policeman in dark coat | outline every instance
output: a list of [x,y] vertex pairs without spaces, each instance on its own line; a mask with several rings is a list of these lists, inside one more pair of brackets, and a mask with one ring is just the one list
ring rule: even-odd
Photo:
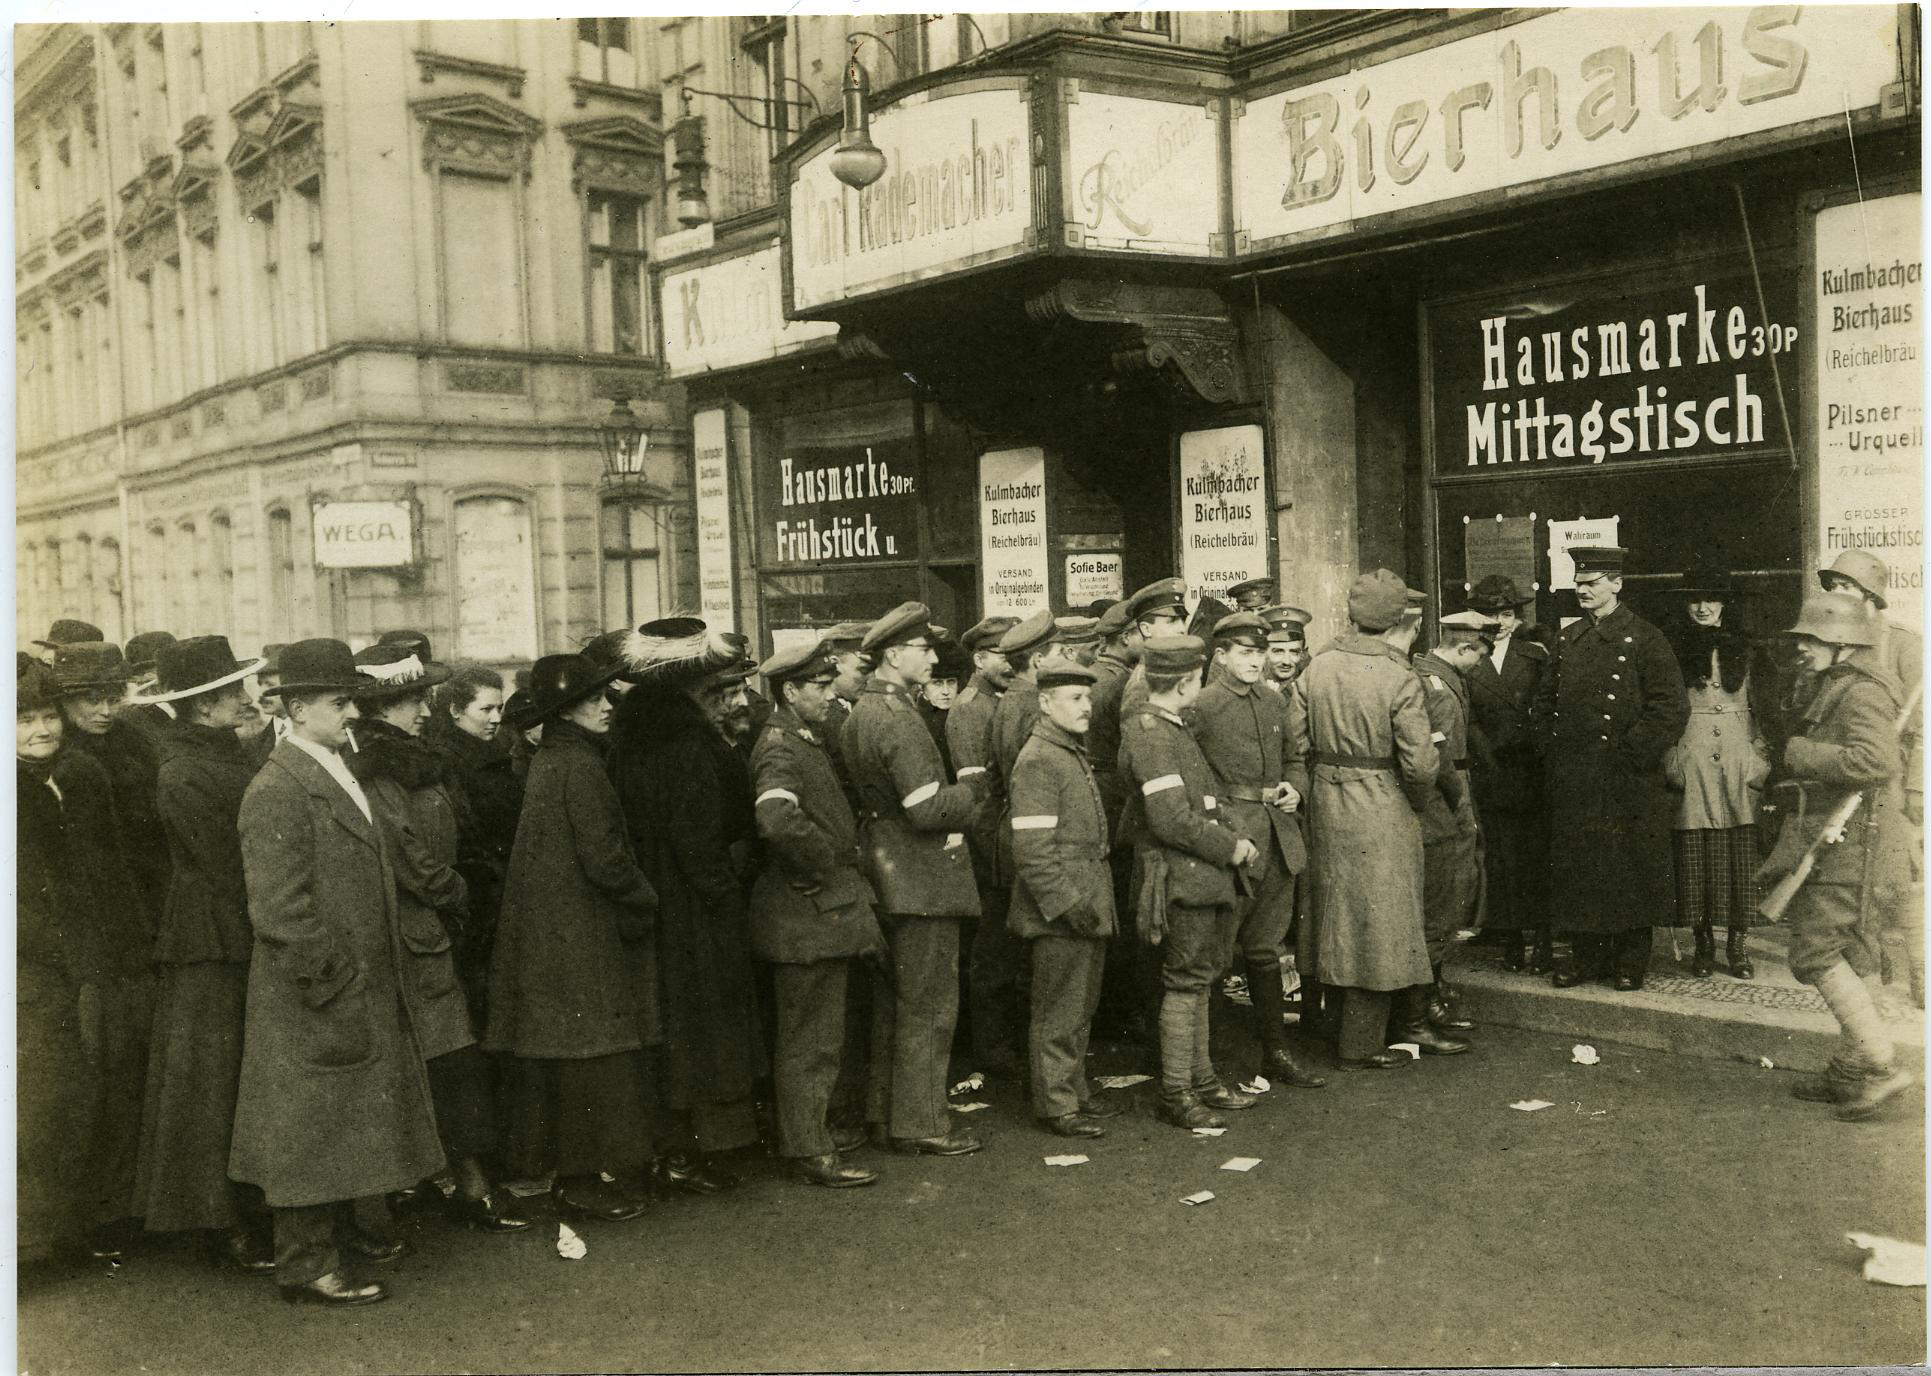
[[846,765],[858,799],[865,846],[892,972],[875,990],[871,1078],[866,1117],[901,1151],[956,1156],[980,1150],[980,1139],[948,1122],[945,1061],[957,1018],[958,919],[978,915],[978,896],[964,837],[984,802],[984,774],[947,785],[941,758],[917,712],[912,693],[929,677],[936,658],[925,605],[906,602],[871,625],[860,647],[877,665],[842,734]]
[[1571,931],[1573,956],[1553,977],[1557,987],[1571,987],[1593,977],[1611,980],[1619,991],[1641,989],[1650,954],[1652,924],[1673,909],[1670,827],[1675,806],[1662,769],[1663,756],[1680,737],[1689,719],[1688,699],[1675,654],[1663,633],[1620,602],[1627,550],[1615,545],[1574,549],[1576,594],[1584,615],[1562,631],[1553,660],[1540,685],[1532,716],[1544,747],[1554,836],[1552,879],[1556,908],[1554,925]]
[[1259,860],[1257,844],[1218,821],[1214,773],[1186,726],[1183,714],[1197,701],[1206,649],[1198,637],[1160,636],[1146,641],[1143,660],[1149,697],[1146,709],[1129,716],[1123,724],[1120,766],[1131,791],[1123,822],[1138,851],[1141,880],[1135,915],[1142,941],[1164,947],[1163,994],[1159,1018],[1161,1096],[1158,1111],[1162,1120],[1188,1129],[1223,1125],[1215,1111],[1252,1108],[1255,1098],[1223,1084],[1210,1057],[1208,999],[1212,981],[1228,965],[1236,924],[1234,869]]
[[1220,820],[1260,848],[1257,860],[1238,874],[1241,891],[1235,902],[1238,952],[1251,996],[1263,1076],[1300,1088],[1322,1088],[1326,1080],[1298,1065],[1283,1036],[1284,991],[1280,963],[1299,876],[1306,864],[1306,852],[1297,817],[1307,789],[1304,749],[1287,738],[1294,723],[1278,695],[1261,685],[1266,656],[1266,623],[1254,612],[1238,612],[1219,621],[1214,630],[1211,676],[1193,708],[1192,733],[1213,771]]
[[772,966],[776,1016],[774,1072],[781,1154],[791,1159],[800,1177],[833,1189],[869,1185],[878,1173],[842,1160],[840,1154],[864,1144],[863,1132],[842,1137],[828,1125],[828,1114],[845,1050],[855,1039],[846,1023],[848,977],[854,960],[882,953],[883,939],[875,916],[871,886],[859,868],[856,822],[820,731],[830,712],[835,667],[821,642],[777,652],[760,667],[775,707],[751,753],[755,810],[767,857],[750,894],[753,953]]
[[1029,945],[1031,979],[1029,1045],[1033,1113],[1051,1132],[1064,1137],[1102,1137],[1098,1120],[1119,1110],[1091,1102],[1084,1068],[1093,1015],[1098,1006],[1107,942],[1117,929],[1107,859],[1109,839],[1101,793],[1081,746],[1091,712],[1092,670],[1063,660],[1047,665],[1037,676],[1040,717],[1014,765],[1011,800],[1015,883],[1008,925]]
[[[1485,748],[1474,755],[1470,781],[1482,828],[1486,883],[1486,928],[1502,933],[1504,969],[1546,974],[1555,968],[1550,929],[1549,816],[1543,762],[1530,722],[1530,709],[1549,661],[1548,650],[1528,634],[1520,609],[1534,601],[1504,575],[1486,575],[1468,594],[1468,608],[1489,618],[1499,627],[1491,649],[1463,676],[1468,689],[1470,723]],[[1533,955],[1524,955],[1531,931],[1534,935]]]

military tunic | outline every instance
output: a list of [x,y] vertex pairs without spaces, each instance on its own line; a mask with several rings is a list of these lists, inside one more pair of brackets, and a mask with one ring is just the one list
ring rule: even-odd
[[1295,879],[1306,866],[1306,849],[1294,814],[1263,802],[1264,795],[1286,781],[1304,796],[1308,783],[1300,749],[1288,747],[1289,719],[1278,696],[1259,684],[1245,684],[1218,672],[1202,691],[1192,714],[1192,732],[1213,772],[1221,822],[1255,843],[1261,854],[1245,874],[1249,891],[1236,902],[1240,949],[1250,962],[1278,959],[1293,912]]
[[1098,678],[1091,691],[1091,717],[1085,739],[1085,750],[1106,808],[1106,819],[1117,844],[1120,818],[1125,802],[1125,786],[1120,776],[1119,755],[1124,694],[1135,668],[1133,663],[1115,650],[1110,648],[1099,654],[1091,668]]
[[1471,919],[1478,881],[1477,856],[1478,819],[1469,781],[1468,691],[1461,672],[1430,653],[1414,661],[1421,680],[1433,739],[1440,757],[1437,785],[1421,818],[1424,849],[1424,932],[1431,965],[1440,965],[1453,932]]

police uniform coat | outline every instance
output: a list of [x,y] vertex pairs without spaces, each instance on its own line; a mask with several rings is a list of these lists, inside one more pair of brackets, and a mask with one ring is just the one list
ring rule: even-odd
[[1423,857],[1420,817],[1434,791],[1440,764],[1419,679],[1401,651],[1377,637],[1349,632],[1317,652],[1293,686],[1291,707],[1308,751],[1311,921],[1303,924],[1299,948],[1303,971],[1329,985],[1390,992],[1431,981],[1432,972],[1425,945],[1422,913]]
[[1612,933],[1668,922],[1674,903],[1670,833],[1674,804],[1661,766],[1665,753],[1678,741],[1689,719],[1688,702],[1676,656],[1663,633],[1620,603],[1605,619],[1582,618],[1562,630],[1555,655],[1538,688],[1532,719],[1543,745],[1552,825],[1553,926],[1586,933]]
[[842,732],[845,757],[864,823],[868,867],[881,912],[895,915],[977,917],[979,900],[964,835],[981,814],[985,774],[947,784],[942,761],[906,688],[872,677]]
[[774,710],[751,753],[755,811],[767,858],[754,884],[750,897],[752,950],[759,959],[775,963],[796,964],[866,955],[883,949],[871,887],[860,869],[856,822],[822,737],[787,707]]
[[1216,673],[1199,695],[1191,715],[1191,729],[1217,780],[1215,796],[1222,822],[1257,845],[1261,858],[1248,872],[1255,890],[1274,865],[1284,865],[1289,874],[1298,875],[1306,868],[1306,849],[1295,814],[1260,802],[1257,795],[1287,781],[1304,797],[1308,789],[1303,747],[1288,740],[1294,724],[1283,708],[1282,698],[1259,683],[1243,684],[1224,673]]
[[393,873],[378,828],[330,773],[292,741],[282,742],[248,788],[238,818],[255,948],[250,969],[243,1057],[230,1162],[231,1178],[260,1186],[271,1206],[297,1206],[345,1200],[405,1188],[433,1174],[444,1164],[421,1051],[403,988],[408,958],[400,942]]
[[1239,836],[1217,821],[1216,781],[1205,757],[1181,717],[1150,705],[1147,710],[1130,715],[1123,723],[1120,764],[1129,791],[1122,824],[1143,860],[1154,855],[1164,861],[1168,876],[1167,901],[1184,906],[1207,907],[1233,903],[1236,894],[1231,867]]
[[1117,925],[1108,855],[1110,844],[1104,798],[1080,738],[1042,717],[1014,764],[1011,801],[1015,881],[1008,916],[1008,928],[1020,938],[1059,936],[1098,938],[1114,935]]

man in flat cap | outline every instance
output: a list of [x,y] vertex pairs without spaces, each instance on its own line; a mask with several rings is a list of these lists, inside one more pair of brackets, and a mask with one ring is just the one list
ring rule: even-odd
[[985,800],[985,774],[947,784],[938,750],[918,715],[912,694],[930,677],[936,658],[926,606],[907,602],[873,623],[860,648],[877,663],[844,734],[846,762],[858,800],[892,975],[875,989],[868,1118],[898,1151],[951,1156],[980,1150],[981,1141],[949,1123],[945,1078],[956,1017],[959,920],[979,913],[978,897],[965,837]]
[[[1499,626],[1492,647],[1463,675],[1469,691],[1470,723],[1488,748],[1476,759],[1471,782],[1482,829],[1485,859],[1487,928],[1502,933],[1504,969],[1550,974],[1554,967],[1550,920],[1548,808],[1543,764],[1528,713],[1550,659],[1547,649],[1528,634],[1520,609],[1532,603],[1506,575],[1487,575],[1468,592],[1468,606]],[[1533,952],[1525,950],[1533,931]]]
[[1038,719],[1014,766],[1011,803],[1015,878],[1009,924],[1029,948],[1031,975],[1029,1054],[1033,1113],[1048,1130],[1063,1137],[1094,1138],[1104,1135],[1097,1119],[1113,1113],[1092,1103],[1084,1066],[1092,1022],[1099,1000],[1107,943],[1117,926],[1107,862],[1109,840],[1101,795],[1082,746],[1091,713],[1092,670],[1062,658],[1038,671]]
[[1259,860],[1258,846],[1218,820],[1214,775],[1183,717],[1199,698],[1206,647],[1196,636],[1159,636],[1146,642],[1143,661],[1149,696],[1147,708],[1128,717],[1122,727],[1121,768],[1131,790],[1123,824],[1136,846],[1142,878],[1134,915],[1141,940],[1164,949],[1159,1025],[1161,1090],[1158,1113],[1162,1120],[1187,1129],[1224,1126],[1216,1111],[1252,1108],[1255,1098],[1221,1082],[1210,1057],[1208,1000],[1212,982],[1229,962],[1236,921],[1234,870]]
[[1303,748],[1287,739],[1295,724],[1277,695],[1261,685],[1266,658],[1266,623],[1254,612],[1236,612],[1215,625],[1211,673],[1192,714],[1192,732],[1214,774],[1218,810],[1223,824],[1255,843],[1260,853],[1253,864],[1237,873],[1236,943],[1254,1014],[1260,1076],[1299,1088],[1321,1088],[1327,1081],[1299,1065],[1286,1043],[1283,1020],[1285,1008],[1281,963],[1298,877],[1306,865],[1306,849],[1296,818],[1307,787]]
[[779,1123],[779,1149],[803,1180],[830,1188],[872,1184],[877,1174],[840,1158],[863,1143],[863,1132],[841,1137],[827,1121],[842,1062],[856,1053],[857,1030],[847,1025],[847,989],[853,961],[883,951],[871,886],[857,866],[857,823],[820,731],[830,713],[836,667],[821,642],[777,652],[760,667],[775,706],[752,752],[756,817],[767,860],[752,888],[750,907],[753,952],[772,967],[776,1018],[773,1074]]
[[1305,746],[1309,780],[1311,922],[1304,923],[1299,948],[1301,973],[1340,995],[1339,1062],[1347,1070],[1392,1069],[1409,1064],[1406,1053],[1389,1051],[1390,1014],[1403,1032],[1426,1023],[1426,997],[1431,980],[1423,923],[1423,852],[1420,816],[1428,804],[1441,763],[1428,718],[1422,686],[1407,659],[1421,622],[1403,580],[1384,568],[1357,577],[1347,597],[1351,630],[1318,651],[1295,684],[1290,706]]
[[1640,990],[1648,965],[1654,922],[1671,911],[1674,897],[1670,830],[1674,809],[1662,768],[1663,756],[1680,737],[1689,719],[1688,699],[1676,656],[1663,633],[1620,602],[1626,550],[1612,545],[1573,549],[1577,600],[1584,615],[1561,631],[1553,660],[1540,685],[1531,716],[1544,748],[1551,808],[1555,925],[1571,932],[1572,955],[1553,975],[1557,987],[1570,987],[1595,977],[1610,981],[1620,991]]

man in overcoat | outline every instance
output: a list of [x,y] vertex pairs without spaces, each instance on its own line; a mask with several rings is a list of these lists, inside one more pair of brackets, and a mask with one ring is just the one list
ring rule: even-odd
[[1214,774],[1221,821],[1259,847],[1259,858],[1239,875],[1241,891],[1236,899],[1237,949],[1251,999],[1260,1059],[1259,1075],[1298,1088],[1321,1088],[1326,1079],[1300,1066],[1286,1043],[1283,1020],[1285,1001],[1280,961],[1294,908],[1297,879],[1306,866],[1306,852],[1297,817],[1307,785],[1303,748],[1288,739],[1296,725],[1277,694],[1261,685],[1266,659],[1266,622],[1255,612],[1238,612],[1220,620],[1214,628],[1212,671],[1192,714],[1192,731]]
[[1552,872],[1556,926],[1570,930],[1573,954],[1553,976],[1557,987],[1570,987],[1595,977],[1610,980],[1619,991],[1640,990],[1649,962],[1653,924],[1673,912],[1674,892],[1670,832],[1674,806],[1661,763],[1689,721],[1688,699],[1675,653],[1662,633],[1620,601],[1627,550],[1613,545],[1574,549],[1576,595],[1584,615],[1561,632],[1554,657],[1539,686],[1531,717],[1544,748],[1553,833]]
[[1104,1134],[1096,1120],[1115,1111],[1092,1103],[1084,1064],[1093,1017],[1098,1005],[1108,940],[1117,927],[1107,858],[1109,838],[1102,795],[1082,747],[1091,713],[1092,670],[1059,660],[1038,672],[1039,718],[1014,764],[1011,800],[1015,881],[1008,925],[1028,945],[1031,970],[1029,1049],[1033,1113],[1049,1131],[1064,1137],[1095,1138]]
[[871,625],[860,648],[878,664],[843,732],[845,760],[854,789],[892,973],[875,988],[868,1121],[900,1151],[933,1155],[962,1155],[982,1149],[981,1140],[948,1122],[946,1083],[947,1057],[957,1017],[958,919],[978,915],[978,895],[964,838],[984,802],[984,774],[947,784],[942,761],[913,703],[913,692],[929,677],[936,658],[925,605],[906,602]]
[[863,1133],[841,1138],[827,1122],[843,1059],[856,1040],[847,1024],[849,976],[853,962],[884,950],[869,883],[860,870],[856,821],[832,763],[821,731],[830,714],[836,667],[821,643],[778,651],[760,667],[775,708],[751,752],[756,820],[768,856],[750,894],[753,953],[772,967],[776,1016],[774,1074],[781,1153],[805,1181],[835,1189],[869,1185],[878,1173],[843,1160],[840,1153],[864,1144]]
[[[1467,597],[1469,609],[1493,620],[1499,628],[1492,646],[1463,677],[1468,688],[1470,723],[1486,747],[1475,756],[1470,781],[1482,828],[1486,885],[1486,927],[1502,933],[1504,969],[1546,974],[1555,968],[1550,928],[1549,821],[1544,767],[1530,721],[1530,709],[1550,658],[1547,649],[1527,634],[1520,609],[1533,602],[1505,575],[1488,575],[1478,582]],[[1525,951],[1533,932],[1533,952]]]
[[233,1179],[260,1186],[274,1211],[276,1277],[286,1298],[340,1307],[386,1299],[383,1286],[358,1283],[343,1270],[343,1252],[368,1263],[392,1260],[406,1250],[402,1241],[370,1235],[351,1218],[348,1204],[410,1187],[444,1166],[423,1059],[401,985],[404,965],[392,872],[368,800],[340,757],[356,713],[351,694],[367,682],[340,641],[317,639],[293,643],[283,652],[281,685],[292,727],[245,793],[238,822],[255,947],[250,967],[243,1057],[230,1164]]
[[1420,622],[1403,580],[1384,568],[1356,578],[1347,598],[1351,630],[1319,651],[1295,683],[1290,707],[1307,750],[1312,931],[1301,949],[1323,986],[1342,991],[1339,1065],[1353,1071],[1407,1066],[1407,1054],[1387,1050],[1391,1010],[1402,1033],[1428,1051],[1433,1039],[1414,1035],[1426,1022],[1426,994],[1430,981],[1422,908],[1423,853],[1420,820],[1441,767],[1418,678],[1407,660]]

